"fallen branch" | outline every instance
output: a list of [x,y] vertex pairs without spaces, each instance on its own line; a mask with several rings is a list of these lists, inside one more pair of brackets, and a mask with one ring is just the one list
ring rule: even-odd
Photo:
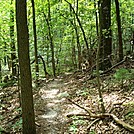
[[134,132],[134,126],[132,126],[117,118],[115,115],[111,114],[110,113],[111,116],[118,125],[120,125],[126,129],[132,132]]
[[[105,71],[100,73],[100,75],[101,75],[105,74],[109,72],[116,67],[122,64],[126,61],[127,61],[127,57],[123,57],[125,58],[121,61],[117,63],[110,68]],[[93,69],[96,67],[96,64],[94,65],[90,68],[86,70],[86,73],[91,74],[92,74]],[[93,75],[91,78],[91,79],[96,77],[96,75]],[[101,63],[100,61],[99,63]]]
[[[84,110],[88,113],[88,115],[86,114],[71,114],[67,115],[67,117],[78,116],[89,116],[91,120],[91,118],[99,119],[110,118],[111,118],[120,126],[121,126],[127,130],[133,132],[134,132],[134,126],[132,126],[119,119],[113,114],[106,113],[98,114],[94,114],[90,111],[85,108],[74,102],[70,99],[67,99],[75,105]],[[94,124],[93,122],[92,126]],[[91,125],[90,126],[91,128]]]
[[112,67],[105,71],[99,74],[102,74],[100,75],[105,74],[110,71],[114,68],[124,63],[127,59],[127,57],[124,57],[124,59],[116,64],[112,66]]
[[87,116],[91,116],[92,114],[90,111],[85,108],[74,102],[70,99],[68,99],[70,102],[82,109],[86,111],[89,115]]

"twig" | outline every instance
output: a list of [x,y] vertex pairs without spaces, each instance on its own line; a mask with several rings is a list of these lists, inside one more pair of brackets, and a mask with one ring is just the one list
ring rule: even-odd
[[82,109],[86,111],[89,115],[90,116],[93,114],[85,108],[74,102],[70,99],[68,99],[70,102]]
[[96,119],[87,127],[87,132],[89,132],[92,125],[98,122],[99,120],[100,122],[100,118]]
[[68,118],[75,116],[90,116],[86,114],[68,114],[67,117],[70,117]]
[[17,115],[13,118],[9,120],[8,119],[8,123],[13,121],[21,117],[22,115],[23,114],[19,114]]

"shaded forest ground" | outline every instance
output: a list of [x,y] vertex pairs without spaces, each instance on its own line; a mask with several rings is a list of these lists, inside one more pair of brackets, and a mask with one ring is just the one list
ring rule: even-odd
[[[37,133],[40,134],[89,134],[131,134],[134,132],[130,132],[122,127],[117,125],[112,119],[108,118],[104,118],[103,120],[99,120],[93,119],[88,116],[70,116],[69,118],[66,116],[73,115],[87,115],[87,112],[83,109],[78,106],[80,106],[87,109],[96,114],[101,112],[101,110],[98,103],[99,101],[98,95],[96,78],[91,78],[91,75],[88,73],[83,73],[79,71],[75,71],[77,72],[60,76],[55,79],[43,80],[42,78],[40,81],[40,87],[34,89],[34,101],[35,107],[36,123]],[[124,79],[124,84],[122,89],[120,82],[114,79],[113,76],[118,68],[134,68],[133,60],[131,63],[123,64],[113,69],[113,71],[102,75],[101,78],[102,89],[106,111],[114,114],[120,119],[133,126],[134,124],[134,80],[129,81]],[[0,119],[1,133],[21,133],[21,125],[22,121],[21,116],[21,109],[19,105],[19,97],[18,99],[19,94],[17,85],[16,86],[8,87],[0,90],[0,99],[1,103],[0,110]],[[71,103],[69,99],[73,101]]]

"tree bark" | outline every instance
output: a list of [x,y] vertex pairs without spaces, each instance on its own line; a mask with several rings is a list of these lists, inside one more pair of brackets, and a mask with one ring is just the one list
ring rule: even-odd
[[100,0],[99,3],[99,9],[100,7],[99,13],[100,29],[100,39],[101,37],[100,44],[100,58],[101,62],[100,67],[101,70],[105,70],[110,67],[112,66],[109,58],[111,56],[112,50],[112,40],[111,25],[111,0]]
[[35,121],[34,109],[33,102],[32,84],[31,71],[30,65],[29,48],[29,39],[27,21],[27,15],[26,0],[16,0],[16,16],[17,34],[17,35],[18,53],[20,70],[21,89],[22,110],[23,129],[23,134],[36,134]]
[[39,71],[38,58],[37,44],[37,40],[36,27],[35,14],[35,7],[34,0],[31,0],[32,5],[33,19],[33,26],[34,40],[34,49],[35,53],[34,51],[35,57],[35,68],[36,76],[36,80],[38,80],[39,75]]
[[[131,52],[134,59],[134,29],[132,29],[132,41],[131,45],[132,43],[132,48]],[[132,24],[134,24],[134,14],[132,12]]]
[[119,47],[119,61],[123,60],[123,49],[122,36],[121,25],[120,12],[119,5],[119,1],[117,0],[115,0],[116,10],[116,17],[118,29],[118,33]]
[[[11,44],[10,42],[11,50],[11,66],[12,76],[16,76],[16,51],[14,37],[14,10],[15,9],[11,8],[10,13],[10,36]],[[11,0],[11,5],[13,5],[13,0]]]
[[46,79],[47,78],[49,74],[48,73],[46,68],[46,64],[42,56],[40,54],[39,57],[42,61],[44,69],[45,75]]
[[50,7],[50,2],[51,1],[47,0],[48,4],[48,16],[45,16],[47,15],[43,12],[44,17],[45,17],[48,29],[48,34],[50,43],[50,47],[52,56],[52,67],[54,78],[56,75],[56,70],[55,61],[54,50],[54,46],[53,39],[51,31],[51,20]]
[[2,81],[2,63],[0,58],[0,84]]
[[[81,68],[82,59],[81,54],[81,47],[79,37],[79,30],[76,24],[76,21],[74,19],[74,24],[76,36],[77,42],[78,56],[78,66],[80,70]],[[79,7],[78,0],[76,0],[76,13],[78,16],[78,11]]]
[[[94,1],[94,5],[95,11],[96,23],[96,30],[97,38],[99,38],[99,27],[98,18],[98,14],[96,10],[96,5],[97,5],[95,0]],[[98,3],[98,2],[97,1],[97,3]]]

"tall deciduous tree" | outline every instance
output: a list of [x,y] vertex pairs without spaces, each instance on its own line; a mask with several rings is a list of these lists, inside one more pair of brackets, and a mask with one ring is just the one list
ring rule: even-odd
[[29,49],[29,37],[28,32],[27,19],[27,15],[26,0],[16,0],[16,17],[17,31],[17,35],[18,51],[19,63],[20,69],[21,87],[21,92],[22,106],[22,110],[23,128],[23,134],[34,134],[36,133],[35,122],[34,111],[33,102],[32,85],[31,71],[30,66]]
[[51,9],[50,5],[51,7],[50,2],[51,1],[47,0],[48,6],[48,15],[47,15],[44,13],[43,13],[46,20],[48,31],[48,35],[50,43],[50,46],[52,58],[52,65],[53,75],[56,76],[56,72],[55,59],[54,49],[54,45],[52,33],[51,29],[52,31],[51,27],[52,29],[51,24],[51,12],[50,7]]
[[[81,68],[81,64],[82,60],[81,53],[81,48],[79,36],[79,30],[77,26],[77,23],[74,19],[75,29],[77,42],[78,56],[78,66],[80,70]],[[79,7],[78,0],[76,0],[76,13],[78,17],[78,11]]]
[[118,33],[119,47],[119,59],[120,61],[123,60],[123,47],[122,36],[121,23],[120,15],[119,2],[118,0],[115,0],[116,10],[116,17],[118,29]]
[[34,0],[31,0],[32,6],[33,20],[33,26],[34,40],[34,47],[35,53],[34,51],[35,55],[35,68],[36,76],[36,80],[38,80],[39,75],[39,71],[38,58],[37,44],[37,40],[36,27],[35,14],[35,7]]
[[11,61],[11,66],[12,76],[16,76],[16,52],[15,43],[14,39],[15,41],[14,32],[14,9],[12,5],[13,5],[13,0],[11,0],[11,4],[10,15],[10,38],[11,42],[10,40],[11,50],[11,59],[10,63]]
[[51,27],[52,29],[51,24],[51,12],[50,7],[51,9],[50,5],[51,7],[50,2],[50,0],[46,0],[48,1],[48,27],[49,35],[50,45],[52,56],[52,63],[53,75],[56,76],[56,69],[55,62],[54,49],[53,36],[52,38]]
[[100,41],[101,45],[100,43],[100,56],[101,60],[100,69],[104,70],[110,67],[111,67],[111,63],[109,57],[111,55],[112,51],[112,41],[111,26],[111,0],[100,0],[99,2],[100,10],[99,14],[100,28],[100,39],[101,37]]
[[2,81],[2,63],[0,58],[0,84]]

